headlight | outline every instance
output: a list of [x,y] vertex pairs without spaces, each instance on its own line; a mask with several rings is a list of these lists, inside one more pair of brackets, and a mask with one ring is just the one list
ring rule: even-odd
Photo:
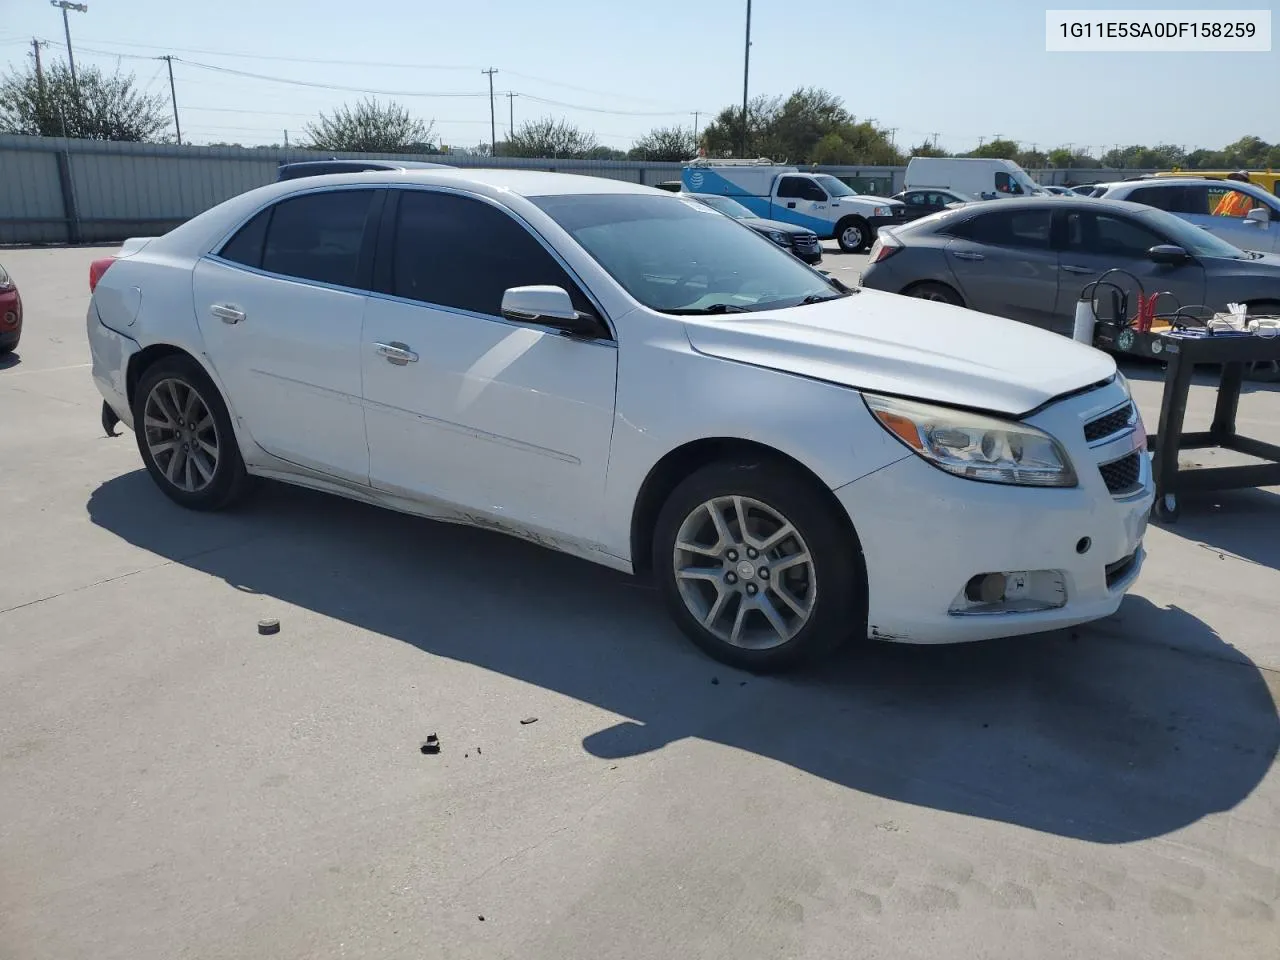
[[789,241],[786,235],[780,232],[772,231],[768,233],[769,240],[770,239],[777,244],[785,246],[789,246]]
[[1132,396],[1130,384],[1127,378],[1122,372],[1117,371],[1116,377],[1118,383],[1123,389],[1126,396],[1132,399]]
[[7,290],[13,285],[10,277],[2,266],[0,266],[0,290]]
[[1045,432],[1026,424],[927,404],[872,395],[863,395],[868,408],[885,429],[915,453],[942,470],[967,479],[1026,486],[1049,487],[1074,487],[1078,482],[1066,451],[1055,439]]
[[887,217],[892,216],[892,208],[887,206],[883,207],[875,207],[873,211],[873,216],[882,217]]

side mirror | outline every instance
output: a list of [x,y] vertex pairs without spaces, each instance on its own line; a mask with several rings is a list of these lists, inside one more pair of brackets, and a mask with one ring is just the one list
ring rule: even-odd
[[502,317],[521,323],[534,323],[557,328],[572,336],[588,338],[598,336],[602,328],[597,318],[577,311],[568,292],[561,287],[552,285],[532,285],[509,288],[504,291],[501,306]]
[[1164,265],[1179,265],[1190,259],[1184,248],[1171,244],[1160,244],[1150,248],[1147,255],[1153,262]]
[[1268,207],[1262,206],[1249,210],[1245,218],[1246,221],[1260,224],[1266,224],[1270,222],[1271,216],[1271,212]]

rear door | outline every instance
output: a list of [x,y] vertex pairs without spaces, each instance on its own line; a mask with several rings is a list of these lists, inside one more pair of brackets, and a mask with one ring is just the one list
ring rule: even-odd
[[286,461],[359,483],[368,483],[368,456],[361,400],[360,342],[372,260],[372,246],[383,189],[315,190],[284,199],[256,215],[221,248],[197,263],[192,282],[197,318],[211,362],[225,384],[234,413],[264,450]]
[[[1205,276],[1203,268],[1195,260],[1176,266],[1157,264],[1147,255],[1151,247],[1172,241],[1132,218],[1110,210],[1102,211],[1080,207],[1059,212],[1059,226],[1055,229],[1061,273],[1053,328],[1068,333],[1072,326],[1076,302],[1085,286],[1113,268],[1119,268],[1138,278],[1147,295],[1168,291],[1174,299],[1162,298],[1157,304],[1159,312],[1170,312],[1180,306],[1201,305],[1205,300]],[[1130,294],[1129,317],[1137,311],[1133,282],[1118,273],[1111,278]]]
[[1043,208],[1006,208],[987,211],[958,224],[949,231],[953,238],[946,246],[946,257],[966,303],[972,309],[1045,327],[1051,327],[1058,290],[1058,256],[1050,244],[1051,211]]

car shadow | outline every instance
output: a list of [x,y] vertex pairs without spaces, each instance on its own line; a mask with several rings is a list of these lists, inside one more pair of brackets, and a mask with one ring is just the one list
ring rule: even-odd
[[1171,533],[1202,545],[1210,552],[1234,557],[1274,569],[1280,569],[1280,496],[1268,489],[1246,488],[1247,489],[1179,494],[1179,519],[1174,523],[1160,523],[1161,528]]
[[667,620],[653,590],[624,575],[490,532],[439,524],[300,489],[268,483],[241,509],[216,516],[185,511],[168,502],[141,470],[105,482],[86,504],[91,521],[134,545],[225,581],[233,589],[263,594],[446,657],[541,686],[630,718],[584,737],[583,748],[597,758],[629,758],[691,736],[730,745],[848,788],[899,801],[1102,843],[1121,843],[1159,836],[1241,803],[1267,774],[1280,744],[1276,705],[1259,669],[1193,615],[1130,596],[1118,615],[1096,626],[1030,638],[946,647],[858,644],[830,662],[781,678],[756,678],[705,659]]

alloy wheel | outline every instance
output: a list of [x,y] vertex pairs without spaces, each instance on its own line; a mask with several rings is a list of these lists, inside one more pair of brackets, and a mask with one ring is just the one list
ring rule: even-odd
[[710,634],[732,646],[756,650],[770,649],[788,642],[807,624],[814,610],[817,597],[816,573],[810,549],[794,525],[769,505],[745,496],[724,496],[705,501],[687,515],[676,536],[673,567],[679,593],[687,609]]
[[157,468],[174,487],[186,493],[197,493],[212,483],[219,461],[220,439],[213,414],[205,400],[192,385],[182,380],[170,378],[157,382],[147,397],[144,409],[144,428],[147,448]]

